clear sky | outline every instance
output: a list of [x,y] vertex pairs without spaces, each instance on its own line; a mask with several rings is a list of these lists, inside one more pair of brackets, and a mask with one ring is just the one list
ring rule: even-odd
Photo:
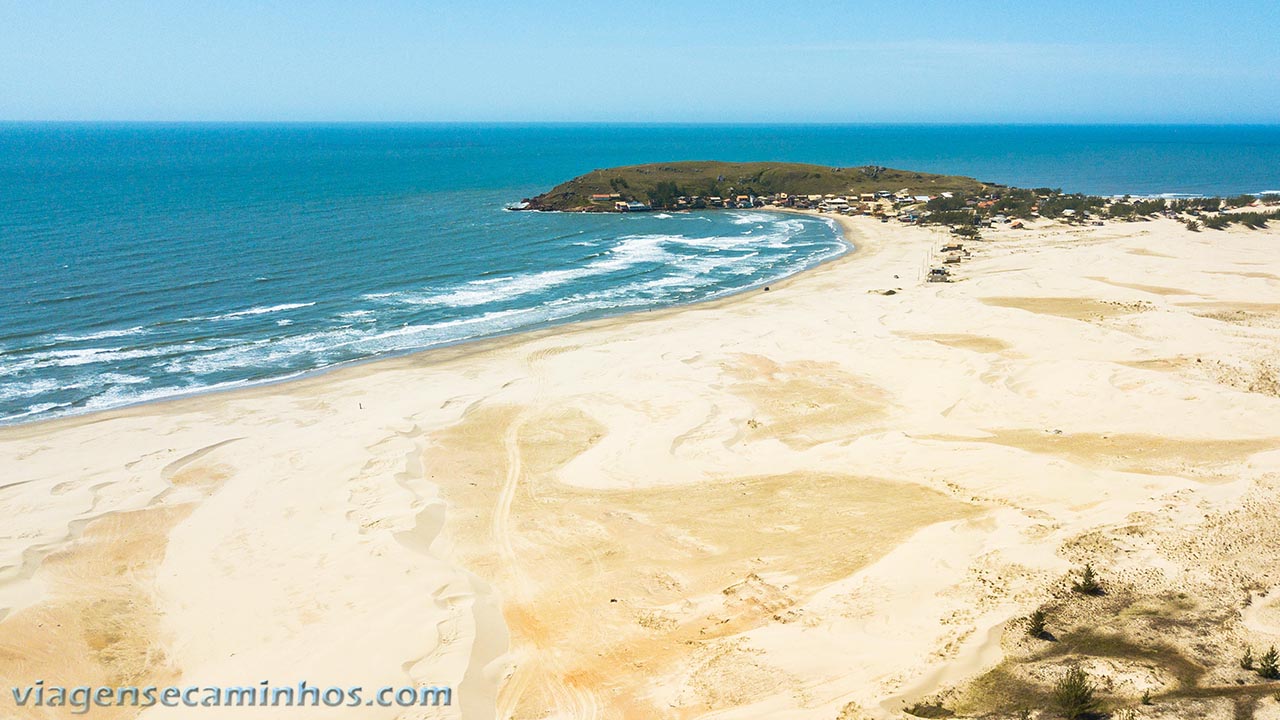
[[431,0],[267,1],[0,0],[0,120],[256,120],[772,122],[1280,122],[1280,0],[1048,1],[878,0],[873,2],[633,1],[435,2]]

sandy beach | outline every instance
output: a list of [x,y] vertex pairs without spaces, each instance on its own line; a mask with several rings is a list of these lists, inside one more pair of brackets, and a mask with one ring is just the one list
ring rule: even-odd
[[[679,309],[632,314],[348,367],[302,380],[0,429],[0,685],[120,685],[452,685],[452,707],[314,710],[315,718],[899,718],[906,707],[935,704],[963,717],[1035,709],[1066,659],[1082,660],[1109,701],[1146,717],[1184,717],[1192,706],[1212,717],[1280,717],[1280,703],[1237,665],[1240,649],[1280,643],[1280,417],[1280,230],[1192,232],[1173,220],[989,231],[949,283],[925,283],[948,233],[861,218],[839,218],[858,251],[763,289]],[[94,708],[92,718],[186,718],[189,709]],[[1105,597],[1077,597],[1069,587],[1086,562],[1104,579]],[[1022,617],[1046,607],[1057,643],[1027,637]],[[289,710],[201,709],[201,717],[280,718]],[[3,717],[66,718],[65,709],[18,710],[3,696]]]

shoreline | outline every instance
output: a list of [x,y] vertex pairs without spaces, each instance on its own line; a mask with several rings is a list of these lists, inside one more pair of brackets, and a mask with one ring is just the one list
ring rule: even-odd
[[840,216],[830,216],[811,211],[769,207],[755,211],[785,215],[792,214],[832,220],[837,238],[845,247],[841,252],[812,264],[797,268],[776,279],[763,281],[690,302],[678,302],[672,305],[616,311],[602,311],[601,315],[516,329],[496,334],[463,339],[434,346],[402,350],[303,371],[284,377],[245,382],[230,387],[202,389],[83,412],[15,422],[0,420],[0,439],[8,431],[23,428],[57,428],[56,424],[64,422],[73,427],[74,421],[95,422],[99,416],[121,413],[169,403],[195,402],[202,398],[243,392],[262,391],[273,387],[314,380],[335,373],[350,371],[373,364],[394,362],[432,353],[451,353],[439,359],[444,360],[498,348],[487,343],[511,342],[518,338],[533,338],[562,329],[634,316],[648,315],[704,306],[760,291],[763,286],[781,286],[796,277],[855,254],[859,248],[849,237],[853,227],[844,223]]
[[[273,385],[0,431],[0,498],[11,511],[0,564],[0,683],[96,684],[121,675],[163,684],[240,685],[248,678],[344,685],[434,684],[466,689],[446,717],[659,717],[814,720],[896,717],[899,702],[941,703],[965,718],[1018,706],[984,693],[983,676],[1035,700],[1062,668],[1051,647],[1023,633],[1022,617],[1045,606],[1057,637],[1097,626],[1164,650],[1142,661],[1098,650],[1086,664],[1118,708],[1149,691],[1176,717],[1193,715],[1160,658],[1194,657],[1207,668],[1204,690],[1233,686],[1239,646],[1265,647],[1280,605],[1251,594],[1256,610],[1239,619],[1237,588],[1265,581],[1277,561],[1280,482],[1280,393],[1273,356],[1280,315],[1280,275],[1274,272],[1276,229],[1199,234],[1169,220],[1091,227],[1041,226],[992,232],[959,266],[957,283],[924,283],[946,233],[847,217],[838,221],[858,250],[790,277],[771,290],[567,325],[373,362]],[[1069,587],[1085,562],[1097,569],[1109,595],[1080,600]],[[356,709],[351,717],[390,720],[392,712]]]

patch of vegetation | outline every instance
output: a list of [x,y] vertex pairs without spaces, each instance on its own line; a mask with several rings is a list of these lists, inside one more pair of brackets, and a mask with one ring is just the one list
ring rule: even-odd
[[1276,648],[1273,644],[1269,649],[1258,661],[1257,666],[1257,672],[1260,677],[1268,680],[1272,680],[1280,678],[1280,653],[1278,653]]
[[1101,197],[1076,194],[1070,195],[1052,195],[1041,200],[1039,212],[1041,216],[1048,218],[1059,218],[1064,216],[1068,210],[1072,211],[1077,217],[1089,212],[1096,212],[1104,208],[1106,201]]
[[596,170],[568,181],[528,201],[531,208],[547,210],[612,210],[611,205],[603,206],[590,202],[593,194],[621,193],[623,200],[649,201],[654,207],[670,207],[675,197],[750,195],[762,196],[784,192],[795,194],[850,194],[908,189],[922,194],[939,195],[945,191],[966,197],[981,192],[990,186],[973,178],[923,173],[874,166],[839,168],[798,163],[764,162],[735,163],[709,160],[638,165]]
[[1269,220],[1273,220],[1280,219],[1280,211],[1268,213],[1258,212],[1234,213],[1229,215],[1232,219],[1250,229],[1261,229],[1266,227]]
[[[929,195],[929,201],[917,204],[910,196],[888,200],[907,221],[949,227],[958,235],[977,240],[980,228],[992,225],[996,218],[1027,220],[1038,217],[1070,223],[1082,223],[1104,218],[1121,221],[1144,221],[1160,216],[1178,219],[1189,231],[1222,230],[1234,224],[1257,230],[1280,218],[1280,211],[1222,212],[1249,206],[1258,199],[1246,194],[1229,198],[1111,198],[1077,193],[1065,194],[1058,188],[1014,188],[961,176],[931,174],[873,166],[841,168],[796,163],[695,161],[639,165],[596,170],[559,185],[545,193],[525,201],[527,209],[604,212],[613,210],[615,200],[641,201],[654,209],[697,209],[723,205],[708,198],[722,198],[732,207],[740,196],[777,199],[783,192],[794,198],[809,195],[843,196],[854,202],[862,193]],[[884,210],[878,203],[873,209],[859,208],[880,217]]]
[[[1203,641],[1206,627],[1223,624],[1236,609],[1174,591],[1140,594],[1116,578],[1096,602],[1071,602],[1065,592],[1044,608],[1046,620],[1053,618],[1058,635],[1054,643],[1022,643],[1000,665],[947,695],[949,707],[961,717],[1016,717],[1020,708],[1040,708],[1040,717],[1103,717],[1118,718],[1146,716],[1142,706],[1159,705],[1160,717],[1219,716],[1224,702],[1235,707],[1236,717],[1249,718],[1259,702],[1276,695],[1280,702],[1280,650],[1269,647],[1265,655],[1244,647],[1238,656]],[[1173,681],[1162,689],[1152,687],[1129,699],[1102,697],[1102,690],[1095,685],[1092,709],[1074,703],[1069,709],[1061,702],[1065,696],[1088,699],[1078,686],[1071,688],[1067,673],[1073,666],[1080,670],[1099,660],[1105,674],[1107,666],[1148,668],[1160,684]],[[1219,677],[1236,665],[1261,677],[1252,682],[1237,677],[1224,684],[1209,684],[1208,677]],[[1030,616],[1025,629],[1031,630]]]
[[1099,596],[1104,594],[1104,590],[1097,578],[1090,563],[1086,564],[1080,580],[1073,584],[1073,590],[1078,593],[1093,596]]
[[1119,634],[1103,633],[1090,629],[1082,629],[1065,633],[1042,657],[1066,656],[1079,656],[1102,657],[1141,662],[1163,668],[1172,675],[1183,685],[1194,685],[1205,674],[1205,669],[1182,654],[1175,648],[1164,644],[1154,644],[1146,645],[1135,642]]
[[922,224],[946,225],[956,227],[974,227],[980,220],[974,211],[963,209],[961,210],[950,210],[930,213],[922,218]]
[[1202,222],[1203,226],[1210,229],[1219,230],[1225,229],[1232,224],[1239,224],[1249,229],[1262,229],[1267,227],[1269,221],[1280,220],[1280,210],[1270,212],[1253,212],[1223,213],[1205,217]]
[[1015,713],[1017,708],[1045,708],[1054,706],[1053,686],[1038,683],[1016,669],[1020,666],[1053,664],[1060,663],[1064,666],[1078,662],[1084,658],[1102,658],[1133,663],[1158,668],[1178,681],[1178,689],[1167,694],[1173,696],[1197,691],[1199,682],[1206,672],[1204,668],[1181,653],[1177,648],[1161,643],[1150,644],[1137,642],[1119,633],[1102,632],[1090,627],[1063,631],[1054,643],[1036,646],[1030,655],[1018,658],[1010,658],[970,683],[952,703],[952,708],[962,716],[990,714],[997,708],[1003,708],[1006,715]]
[[674,181],[660,181],[655,183],[651,189],[645,191],[646,198],[653,207],[670,207],[675,204],[676,198],[683,194],[679,186]]
[[1208,197],[1206,198],[1193,198],[1177,199],[1169,201],[1169,208],[1175,212],[1197,213],[1207,211],[1218,212],[1224,204],[1223,198],[1215,197]]
[[1167,204],[1165,200],[1161,199],[1152,199],[1150,200],[1139,200],[1133,204],[1135,213],[1140,216],[1151,216],[1162,212],[1167,209]]
[[1223,230],[1231,224],[1230,218],[1226,215],[1219,214],[1205,218],[1203,222],[1204,227],[1215,230]]
[[924,718],[950,718],[955,717],[955,713],[947,709],[939,702],[932,703],[917,703],[904,709],[906,713],[915,717]]
[[967,207],[967,200],[962,196],[953,194],[949,197],[943,196],[937,196],[925,203],[924,209],[933,213],[965,210]]
[[1135,206],[1130,203],[1122,201],[1117,201],[1109,206],[1107,211],[1109,216],[1113,218],[1124,219],[1133,219],[1137,214]]
[[1100,711],[1100,702],[1096,696],[1097,690],[1089,676],[1078,666],[1072,665],[1054,685],[1053,694],[1054,704],[1064,716],[1070,720],[1095,717]]
[[1047,637],[1047,613],[1042,609],[1037,608],[1027,619],[1027,634],[1033,638],[1042,639]]
[[1024,219],[1029,219],[1034,216],[1038,195],[1033,191],[1014,188],[1010,188],[998,193],[994,203],[990,208],[992,215],[1005,215],[1009,217]]

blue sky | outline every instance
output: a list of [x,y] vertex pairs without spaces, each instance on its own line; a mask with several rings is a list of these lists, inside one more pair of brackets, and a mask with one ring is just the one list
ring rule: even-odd
[[1280,0],[1225,2],[1118,0],[1110,2],[899,1],[810,3],[741,1],[553,2],[246,2],[0,0],[0,120],[598,121],[682,122],[1280,122]]

